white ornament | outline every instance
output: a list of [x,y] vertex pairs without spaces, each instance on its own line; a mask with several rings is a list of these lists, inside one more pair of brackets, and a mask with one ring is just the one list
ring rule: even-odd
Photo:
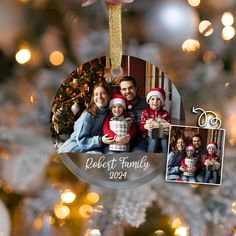
[[0,223],[0,235],[4,236],[8,236],[10,235],[10,231],[11,225],[10,216],[8,210],[5,205],[2,201],[1,199],[0,202],[0,220],[1,218]]
[[146,25],[145,29],[146,33],[146,36],[152,40],[157,41],[163,45],[172,48],[181,48],[182,43],[187,39],[196,37],[198,32],[199,18],[197,11],[193,8],[188,5],[186,1],[178,0],[172,1],[174,0],[166,0],[164,1],[158,1],[148,13],[146,20]]
[[80,109],[78,104],[76,103],[75,103],[71,106],[71,110],[75,116],[79,111],[79,109]]

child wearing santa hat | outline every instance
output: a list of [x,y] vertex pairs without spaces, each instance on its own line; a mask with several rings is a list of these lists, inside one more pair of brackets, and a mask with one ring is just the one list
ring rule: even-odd
[[166,95],[165,94],[165,90],[161,88],[154,88],[147,92],[146,101],[149,105],[149,108],[143,110],[141,117],[140,125],[139,127],[141,132],[142,132],[148,143],[148,145],[147,152],[151,152],[152,153],[157,152],[160,146],[163,153],[167,153],[167,136],[166,134],[164,138],[155,138],[155,139],[148,136],[148,131],[152,131],[153,127],[153,122],[151,121],[164,121],[170,124],[171,120],[171,119],[168,112],[167,111],[163,109]]
[[136,132],[136,127],[129,114],[125,111],[127,106],[129,102],[127,101],[125,97],[118,93],[114,93],[116,94],[113,94],[109,103],[110,113],[106,117],[104,121],[103,128],[103,132],[111,137],[116,141],[114,143],[109,145],[109,151],[105,153],[109,154],[117,152],[129,151],[129,143],[130,141],[134,136]]
[[210,179],[212,179],[212,182],[216,184],[219,184],[220,180],[219,182],[220,177],[219,174],[219,170],[221,165],[220,162],[220,158],[217,154],[217,152],[218,146],[216,142],[209,142],[206,149],[207,149],[207,154],[204,155],[202,159],[202,163],[204,170],[205,168],[205,173],[204,182],[209,183]]
[[181,163],[180,170],[183,171],[182,180],[188,182],[196,182],[195,175],[196,171],[200,166],[200,164],[197,157],[195,155],[195,148],[193,144],[189,144],[186,148],[185,150],[186,154],[186,158],[185,156],[181,161]]

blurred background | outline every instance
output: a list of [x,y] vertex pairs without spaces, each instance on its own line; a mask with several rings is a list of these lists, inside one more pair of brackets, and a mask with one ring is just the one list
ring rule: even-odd
[[57,235],[118,236],[159,236],[163,235],[196,236],[217,235],[236,236],[236,163],[235,159],[236,145],[236,45],[235,27],[236,7],[235,0],[216,1],[212,0],[176,0],[154,1],[136,0],[131,4],[123,5],[122,16],[124,54],[140,58],[154,64],[167,74],[177,88],[183,100],[187,125],[197,125],[197,115],[191,112],[193,106],[216,112],[222,121],[222,128],[227,128],[223,175],[223,183],[220,187],[201,185],[174,184],[164,182],[164,171],[151,182],[140,187],[124,191],[115,191],[99,188],[78,180],[61,162],[59,156],[55,154],[50,137],[50,111],[57,90],[70,73],[80,64],[108,54],[109,45],[108,32],[108,18],[106,6],[99,0],[89,7],[83,8],[79,0],[0,0],[0,7],[0,182],[0,236],[18,235],[51,236]]

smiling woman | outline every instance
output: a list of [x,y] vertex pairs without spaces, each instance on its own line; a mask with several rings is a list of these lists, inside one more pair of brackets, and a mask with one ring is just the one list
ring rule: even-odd
[[104,144],[109,144],[113,142],[113,139],[102,134],[102,125],[106,115],[108,108],[109,94],[107,86],[103,83],[98,83],[100,84],[95,85],[93,89],[92,96],[90,103],[88,107],[82,114],[79,119],[75,122],[74,127],[74,131],[69,138],[58,150],[59,153],[70,152],[87,152],[102,153],[101,149]]

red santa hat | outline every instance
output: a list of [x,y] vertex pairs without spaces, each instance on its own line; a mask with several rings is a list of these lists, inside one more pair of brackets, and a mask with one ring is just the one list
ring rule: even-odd
[[208,148],[212,147],[213,148],[216,150],[218,149],[218,144],[215,142],[209,142],[207,146],[207,151],[208,149]]
[[191,151],[195,152],[195,148],[193,144],[190,144],[186,147],[186,151],[193,150]]
[[165,101],[166,96],[165,91],[163,88],[152,88],[152,89],[148,91],[146,98],[146,102],[148,103],[148,102],[152,95],[153,96],[157,96],[159,99],[160,97],[160,99],[162,103],[163,106]]
[[121,104],[124,108],[125,109],[126,109],[126,105],[130,104],[129,103],[129,101],[123,96],[119,93],[114,93],[111,97],[111,99],[109,103],[109,108],[110,108],[115,104]]

